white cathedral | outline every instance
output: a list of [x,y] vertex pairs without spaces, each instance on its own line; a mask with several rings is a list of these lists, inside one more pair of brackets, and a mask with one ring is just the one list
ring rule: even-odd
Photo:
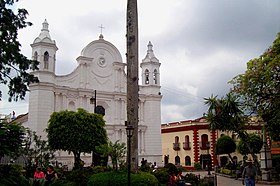
[[[126,113],[126,81],[126,63],[123,62],[121,54],[113,44],[105,40],[101,33],[99,39],[91,42],[82,50],[80,56],[76,59],[78,64],[71,74],[61,75],[55,75],[56,52],[58,48],[55,41],[51,39],[46,19],[39,35],[31,45],[32,49],[32,58],[40,62],[39,69],[33,72],[39,79],[39,83],[30,84],[30,89],[28,119],[24,125],[28,127],[46,140],[46,130],[51,113],[63,110],[77,110],[77,108],[83,108],[90,112],[94,112],[94,105],[90,103],[90,99],[94,96],[96,90],[96,106],[103,109],[105,112],[104,119],[106,123],[106,129],[109,140],[113,142],[119,140],[126,143],[126,132],[125,121],[127,120]],[[139,122],[138,135],[139,161],[143,158],[150,162],[155,162],[159,165],[162,165],[161,138],[161,102],[162,96],[160,92],[160,65],[159,61],[155,56],[152,49],[153,45],[149,41],[147,53],[145,57],[140,64],[142,77],[142,83],[139,87]],[[64,164],[71,166],[73,159],[65,152],[58,152],[56,158]],[[82,160],[89,165],[91,162],[91,154],[81,155]]]

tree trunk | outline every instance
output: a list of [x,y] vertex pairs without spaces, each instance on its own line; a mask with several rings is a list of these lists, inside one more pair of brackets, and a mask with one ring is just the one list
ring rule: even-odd
[[80,160],[81,162],[80,156],[80,152],[75,151],[73,152],[74,156],[74,169],[80,169],[81,168],[81,164]]
[[128,124],[134,127],[132,138],[131,136],[131,165],[132,171],[136,172],[138,169],[138,102],[139,96],[138,89],[139,91],[138,80],[138,23],[137,4],[137,0],[128,0],[127,7],[127,33],[126,37],[127,41],[127,118]]

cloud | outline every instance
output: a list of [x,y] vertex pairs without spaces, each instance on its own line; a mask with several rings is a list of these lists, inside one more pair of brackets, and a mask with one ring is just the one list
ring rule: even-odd
[[[216,0],[209,1],[199,0],[175,0],[171,1],[153,0],[142,0],[138,2],[139,38],[139,63],[145,57],[148,42],[152,41],[155,55],[161,61],[160,73],[163,99],[162,100],[162,122],[164,123],[201,117],[206,110],[203,98],[208,97],[212,94],[222,96],[228,92],[230,87],[228,81],[246,70],[246,64],[250,59],[258,57],[271,45],[280,29],[280,1],[276,0],[265,1],[261,0],[236,0],[232,1]],[[22,45],[22,52],[27,56],[31,57],[31,49],[30,45],[38,35],[42,26],[42,22],[47,19],[49,23],[50,34],[56,42],[59,49],[57,55],[56,74],[68,74],[77,66],[76,59],[85,46],[92,41],[98,39],[101,23],[105,28],[103,32],[104,38],[118,48],[125,63],[126,43],[126,5],[127,1],[123,0],[83,0],[79,1],[53,0],[46,1],[40,0],[21,0],[16,6],[26,8],[29,13],[28,19],[34,25],[20,31],[19,38]]]

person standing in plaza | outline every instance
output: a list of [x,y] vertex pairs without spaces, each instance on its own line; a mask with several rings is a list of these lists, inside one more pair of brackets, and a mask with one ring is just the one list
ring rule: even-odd
[[248,158],[247,162],[248,164],[244,169],[242,175],[242,183],[244,186],[244,182],[246,186],[255,186],[256,179],[257,173],[257,168],[254,166],[251,158]]

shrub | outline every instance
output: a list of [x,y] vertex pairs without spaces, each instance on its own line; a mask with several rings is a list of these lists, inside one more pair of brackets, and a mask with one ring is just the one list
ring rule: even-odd
[[21,166],[17,165],[10,165],[4,164],[6,165],[0,165],[0,179],[2,178],[6,178],[10,176],[14,176],[17,177],[21,175],[21,171],[23,170]]
[[194,164],[194,169],[197,170],[202,170],[202,165],[201,167],[200,163],[196,162]]
[[29,184],[32,186],[45,186],[45,179],[41,179],[39,180],[31,178],[29,178]]
[[92,168],[91,168],[93,173],[96,174],[101,172],[105,172],[106,168],[107,167],[100,166],[96,166]]
[[228,175],[232,175],[234,171],[227,169],[223,168],[222,170],[221,168],[221,173],[224,174]]
[[23,176],[7,176],[9,177],[1,178],[0,181],[0,186],[18,186],[16,185],[21,186],[29,186],[29,181]]
[[155,176],[149,173],[145,172],[140,172],[137,174],[132,174],[132,185],[143,186],[158,186],[159,182]]
[[176,166],[174,164],[170,163],[167,164],[163,167],[166,168],[168,173],[171,174],[171,173],[175,173],[177,175],[178,174],[178,170]]
[[185,179],[187,183],[191,183],[192,185],[197,186],[199,184],[199,180],[200,180],[199,176],[196,175],[191,173],[187,173],[185,177]]
[[0,186],[9,186],[20,185],[22,186],[29,185],[29,180],[28,180],[23,176],[21,175],[21,171],[23,170],[21,166],[17,165],[0,165]]
[[139,170],[145,172],[151,172],[152,170],[148,163],[145,164],[140,166]]
[[280,155],[273,155],[272,158],[272,162],[273,166],[275,169],[278,175],[279,173],[280,175]]
[[159,182],[159,183],[164,184],[168,183],[169,179],[169,175],[170,176],[167,170],[169,169],[165,168],[161,168],[159,169],[158,169],[153,173],[155,177],[156,177]]
[[230,170],[234,169],[234,164],[233,166],[232,162],[227,162],[225,166],[225,168]]
[[86,185],[91,175],[93,175],[93,170],[91,169],[78,169],[68,172],[65,173],[66,180],[68,180],[77,184],[78,185]]
[[[88,182],[87,185],[90,186],[101,186],[99,185],[106,186],[120,186],[127,185],[127,172],[105,172],[101,173],[95,174],[90,177]],[[158,181],[155,176],[149,173],[144,172],[140,172],[136,174],[131,173],[131,183],[132,185],[143,186],[158,186]]]
[[[56,180],[52,182],[51,183],[49,186],[76,186],[79,184],[77,184],[74,182],[73,182],[66,180]],[[81,183],[80,185],[82,185]]]

